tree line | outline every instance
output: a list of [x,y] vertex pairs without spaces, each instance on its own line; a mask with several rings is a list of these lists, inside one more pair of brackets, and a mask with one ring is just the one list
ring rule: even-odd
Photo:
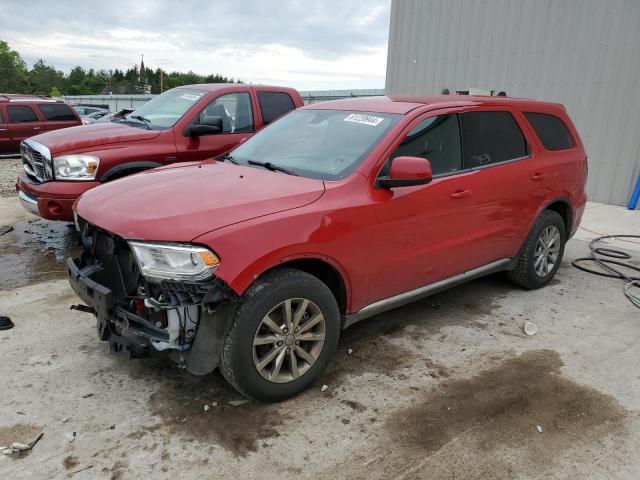
[[161,77],[164,91],[181,85],[203,83],[233,83],[234,79],[218,74],[205,76],[191,72],[167,72],[158,68],[152,69],[146,66],[141,80],[139,66],[135,65],[126,70],[114,69],[104,70],[85,69],[77,65],[67,74],[45,63],[41,58],[29,69],[18,53],[10,48],[7,42],[0,40],[0,92],[56,96],[65,95],[88,95],[109,94],[161,93]]

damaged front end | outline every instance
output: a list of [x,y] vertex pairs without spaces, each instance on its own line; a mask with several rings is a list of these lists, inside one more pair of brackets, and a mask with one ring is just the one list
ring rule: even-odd
[[153,351],[165,351],[182,367],[195,374],[207,374],[217,366],[222,340],[227,329],[236,294],[220,279],[212,275],[218,258],[206,249],[193,246],[131,242],[91,224],[78,217],[76,223],[84,249],[79,259],[68,258],[66,263],[70,285],[87,306],[80,305],[73,308],[95,314],[99,339],[109,342],[111,353],[132,358],[141,358]]

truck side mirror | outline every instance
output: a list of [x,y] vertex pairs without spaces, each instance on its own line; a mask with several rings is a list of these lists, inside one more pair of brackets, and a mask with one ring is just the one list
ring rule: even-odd
[[223,122],[221,117],[217,116],[206,116],[201,119],[199,124],[194,124],[187,126],[183,132],[185,136],[198,136],[214,134],[219,133],[223,131]]
[[377,186],[384,188],[394,188],[408,186],[422,185],[431,182],[432,178],[432,169],[429,160],[420,157],[404,156],[400,156],[392,159],[388,175],[377,178]]

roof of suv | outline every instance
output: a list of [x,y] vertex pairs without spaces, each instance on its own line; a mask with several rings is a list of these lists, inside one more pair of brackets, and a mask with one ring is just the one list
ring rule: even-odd
[[0,102],[39,102],[60,103],[64,103],[63,100],[52,98],[47,96],[39,95],[17,94],[4,94],[0,93]]
[[544,105],[562,108],[560,104],[545,102],[534,100],[500,96],[440,95],[431,96],[389,96],[363,97],[323,102],[305,106],[304,109],[326,109],[399,114],[405,114],[419,107],[427,105],[440,108],[482,105],[511,105],[537,107]]
[[189,88],[202,90],[209,91],[215,91],[223,89],[235,87],[256,88],[260,90],[287,91],[297,91],[293,88],[289,87],[272,86],[256,84],[236,83],[203,83],[201,84],[196,84],[182,85],[174,88]]

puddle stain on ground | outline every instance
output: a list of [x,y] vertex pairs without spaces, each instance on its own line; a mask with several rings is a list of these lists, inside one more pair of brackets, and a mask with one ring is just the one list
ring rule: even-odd
[[[178,435],[187,442],[196,441],[204,445],[216,444],[238,457],[246,456],[250,452],[256,452],[266,439],[280,436],[279,427],[287,420],[281,412],[286,411],[288,402],[282,402],[278,404],[264,404],[252,402],[237,406],[229,405],[229,401],[242,399],[241,395],[231,388],[218,371],[204,376],[193,376],[180,369],[168,359],[159,356],[126,365],[132,378],[152,387],[148,402],[150,412],[160,421],[152,426],[144,426],[129,434],[129,438],[139,439],[150,434],[157,434],[163,437]],[[109,383],[109,372],[95,372]],[[210,409],[205,412],[204,405],[209,405]]]
[[[32,424],[16,424],[9,426],[0,426],[0,447],[5,447],[15,442],[28,445],[36,439],[39,434],[43,431],[43,428]],[[11,456],[14,460],[23,458],[29,455],[33,451],[29,449],[25,451],[13,453]]]
[[7,446],[14,442],[28,444],[33,441],[42,430],[42,428],[38,426],[30,424],[16,424],[9,426],[0,426],[0,446]]
[[[436,391],[426,394],[418,403],[395,412],[385,422],[387,444],[381,446],[373,456],[381,459],[369,468],[378,468],[382,478],[404,472],[408,478],[439,477],[474,478],[510,478],[517,472],[539,476],[553,467],[553,461],[568,449],[624,432],[625,419],[628,413],[613,397],[561,377],[559,369],[563,364],[558,353],[547,350],[531,351],[510,359],[471,378],[444,382]],[[543,433],[538,432],[537,425],[542,427]],[[437,454],[439,459],[429,459]]]
[[[393,341],[409,338],[414,342],[420,343],[438,334],[441,329],[454,326],[459,326],[482,330],[489,328],[481,320],[500,308],[500,300],[513,290],[513,285],[506,280],[503,275],[496,274],[469,283],[359,322],[341,333],[339,350],[320,381],[328,385],[340,384],[345,377],[359,376],[366,373],[394,376],[400,369],[409,368],[416,359],[422,358],[420,354]],[[346,353],[350,349],[352,353]]]
[[55,222],[43,220],[29,220],[14,224],[14,230],[0,237],[0,261],[3,267],[0,273],[0,290],[16,288],[22,286],[66,277],[64,260],[75,251],[75,233],[72,225],[64,222]]

